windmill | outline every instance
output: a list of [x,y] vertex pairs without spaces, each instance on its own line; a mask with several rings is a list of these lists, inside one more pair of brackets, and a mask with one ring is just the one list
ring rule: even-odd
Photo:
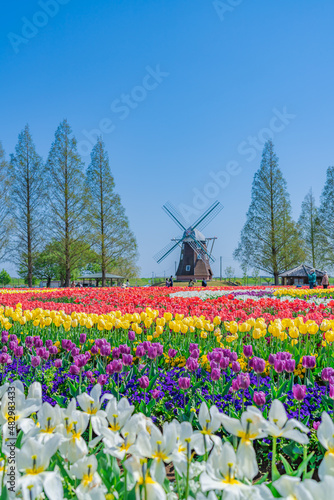
[[[181,248],[180,260],[176,272],[176,276],[179,281],[194,279],[205,279],[210,280],[212,277],[212,272],[210,262],[214,262],[215,260],[212,254],[213,247],[216,237],[206,238],[201,231],[216,217],[223,207],[217,200],[189,227],[181,215],[170,203],[166,203],[162,208],[183,232],[183,234],[173,239],[168,245],[155,255],[155,260],[159,263],[172,253],[177,247]],[[208,248],[211,242],[211,249]]]

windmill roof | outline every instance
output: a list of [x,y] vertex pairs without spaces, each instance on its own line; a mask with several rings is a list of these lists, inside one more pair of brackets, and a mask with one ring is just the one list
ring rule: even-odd
[[[205,242],[206,240],[205,236],[198,230],[195,228],[192,232],[193,235],[198,241]],[[182,241],[193,241],[193,239],[189,236]]]
[[[300,265],[295,267],[280,274],[279,277],[306,277],[307,275],[303,267],[303,265]],[[315,269],[315,272],[317,277],[321,277],[325,274],[324,271],[322,271]],[[310,273],[311,269],[313,269],[310,265],[306,265],[304,266],[307,272]]]

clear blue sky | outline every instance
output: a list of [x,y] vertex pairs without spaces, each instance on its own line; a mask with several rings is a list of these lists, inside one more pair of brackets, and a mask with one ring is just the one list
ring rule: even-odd
[[[1,86],[0,99],[1,118],[0,137],[7,154],[13,151],[19,131],[28,121],[39,153],[46,158],[56,127],[63,118],[67,117],[77,138],[82,154],[89,150],[92,130],[102,131],[109,154],[116,185],[139,245],[141,275],[172,273],[178,252],[158,266],[151,257],[179,232],[160,208],[166,200],[189,212],[200,207],[207,208],[216,198],[226,207],[205,231],[206,236],[217,236],[215,274],[219,273],[219,256],[223,255],[223,266],[234,265],[232,254],[237,244],[250,200],[252,178],[259,165],[261,144],[271,134],[288,185],[295,218],[299,215],[301,201],[311,186],[318,199],[324,184],[326,168],[334,162],[333,120],[334,110],[333,24],[334,4],[332,0],[270,0],[228,0],[214,3],[208,0],[122,0],[54,0],[48,1],[19,0],[4,4],[0,21]],[[89,155],[83,158],[88,165]]]

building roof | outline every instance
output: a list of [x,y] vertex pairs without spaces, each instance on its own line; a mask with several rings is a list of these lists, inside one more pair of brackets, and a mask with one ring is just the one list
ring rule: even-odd
[[[102,273],[91,273],[93,274],[82,275],[84,276],[80,276],[75,280],[94,279],[102,279]],[[122,276],[106,273],[105,276],[108,279],[124,279],[124,277]]]
[[[198,230],[196,228],[191,232],[193,237],[197,240],[201,242],[205,242],[206,240],[205,236]],[[185,238],[183,241],[194,241],[192,237],[185,234],[186,237]]]
[[[307,273],[305,273],[303,266],[303,265],[300,265],[292,269],[288,270],[283,273],[280,274],[279,277],[307,277]],[[316,276],[318,277],[322,277],[325,273],[326,272],[322,271],[315,269]],[[313,269],[312,267],[308,265],[304,265],[305,268],[308,273],[310,273],[311,269]]]

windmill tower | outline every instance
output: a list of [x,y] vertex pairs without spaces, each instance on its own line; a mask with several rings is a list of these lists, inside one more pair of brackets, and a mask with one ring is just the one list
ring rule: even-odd
[[[172,239],[172,241],[154,257],[158,264],[174,251],[177,247],[181,247],[180,261],[176,273],[177,280],[183,281],[193,279],[201,280],[204,279],[209,280],[213,277],[210,263],[215,261],[212,252],[214,243],[217,238],[213,237],[208,238],[203,235],[201,231],[216,217],[224,207],[217,201],[202,214],[191,226],[187,227],[187,224],[179,213],[170,203],[166,203],[162,208],[184,233],[180,236]],[[209,248],[210,242],[212,247]]]

